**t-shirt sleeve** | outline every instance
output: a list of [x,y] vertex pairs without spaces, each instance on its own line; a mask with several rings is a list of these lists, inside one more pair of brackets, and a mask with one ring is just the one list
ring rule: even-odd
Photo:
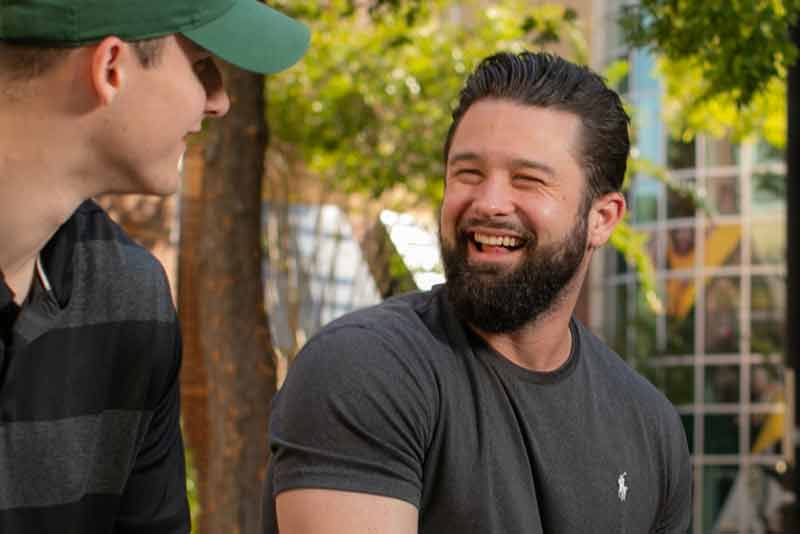
[[655,534],[687,534],[690,525],[692,505],[692,467],[685,433],[678,414],[670,406],[666,437],[667,447],[666,454],[667,484],[665,497],[655,529]]
[[115,534],[142,534],[155,532],[174,534],[188,534],[190,530],[190,517],[187,500],[184,451],[180,423],[180,404],[179,373],[181,362],[181,339],[177,322],[169,330],[171,339],[164,342],[159,349],[164,356],[163,365],[158,365],[154,368],[153,391],[155,406],[129,477],[120,500],[120,508],[115,527]]
[[324,332],[311,340],[296,358],[283,387],[276,398],[270,422],[270,445],[272,453],[272,497],[285,490],[303,488],[330,489],[376,494],[402,499],[418,507],[421,493],[424,456],[432,432],[437,403],[436,390],[432,371],[413,344],[389,339],[377,331],[361,326],[344,326]]

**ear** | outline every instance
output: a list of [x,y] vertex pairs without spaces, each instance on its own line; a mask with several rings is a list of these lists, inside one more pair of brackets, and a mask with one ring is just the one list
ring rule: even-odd
[[127,63],[130,58],[130,46],[116,36],[108,36],[95,46],[91,56],[91,79],[94,90],[101,105],[107,105],[111,103],[123,87],[126,80],[126,73]]
[[624,217],[626,209],[626,203],[623,195],[618,192],[610,192],[594,200],[589,214],[587,243],[590,249],[595,249],[600,247],[607,242],[612,232],[620,220]]

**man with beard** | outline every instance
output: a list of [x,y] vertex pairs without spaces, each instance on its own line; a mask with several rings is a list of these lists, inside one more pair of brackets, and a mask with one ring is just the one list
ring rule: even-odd
[[595,73],[549,54],[497,54],[484,60],[466,82],[445,144],[446,182],[440,222],[440,240],[447,283],[430,291],[403,296],[335,321],[309,342],[296,361],[274,405],[269,434],[274,455],[265,492],[265,532],[286,534],[531,533],[676,533],[688,530],[691,504],[691,471],[686,440],[677,414],[665,398],[571,316],[593,252],[605,243],[624,213],[625,203],[620,191],[629,150],[628,119],[617,96]]

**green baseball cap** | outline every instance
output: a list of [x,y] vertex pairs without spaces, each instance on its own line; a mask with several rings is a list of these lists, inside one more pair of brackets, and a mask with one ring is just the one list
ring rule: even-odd
[[247,70],[262,73],[272,73],[285,69],[297,62],[308,48],[310,33],[305,25],[267,6],[258,0],[0,0],[0,41],[4,41],[61,46],[80,46],[97,42],[110,35],[129,41],[133,41],[180,33],[224,60]]

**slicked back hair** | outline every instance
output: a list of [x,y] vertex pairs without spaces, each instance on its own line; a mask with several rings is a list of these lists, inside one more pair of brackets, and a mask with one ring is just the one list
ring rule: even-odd
[[459,103],[452,116],[453,120],[448,132],[444,147],[444,161],[446,166],[453,137],[464,114],[477,101],[488,98],[511,101],[519,104],[570,112],[579,118],[582,126],[576,154],[587,178],[587,204],[601,195],[621,189],[625,173],[630,147],[628,128],[629,119],[616,92],[607,87],[603,79],[587,67],[577,65],[552,54],[524,52],[519,54],[499,53],[484,59],[469,77],[460,93]]
[[[29,81],[44,75],[64,60],[76,48],[56,45],[49,46],[33,45],[22,43],[0,41],[0,79],[4,78],[13,81]],[[161,56],[164,41],[163,37],[130,42],[142,66],[146,68],[156,65]]]

